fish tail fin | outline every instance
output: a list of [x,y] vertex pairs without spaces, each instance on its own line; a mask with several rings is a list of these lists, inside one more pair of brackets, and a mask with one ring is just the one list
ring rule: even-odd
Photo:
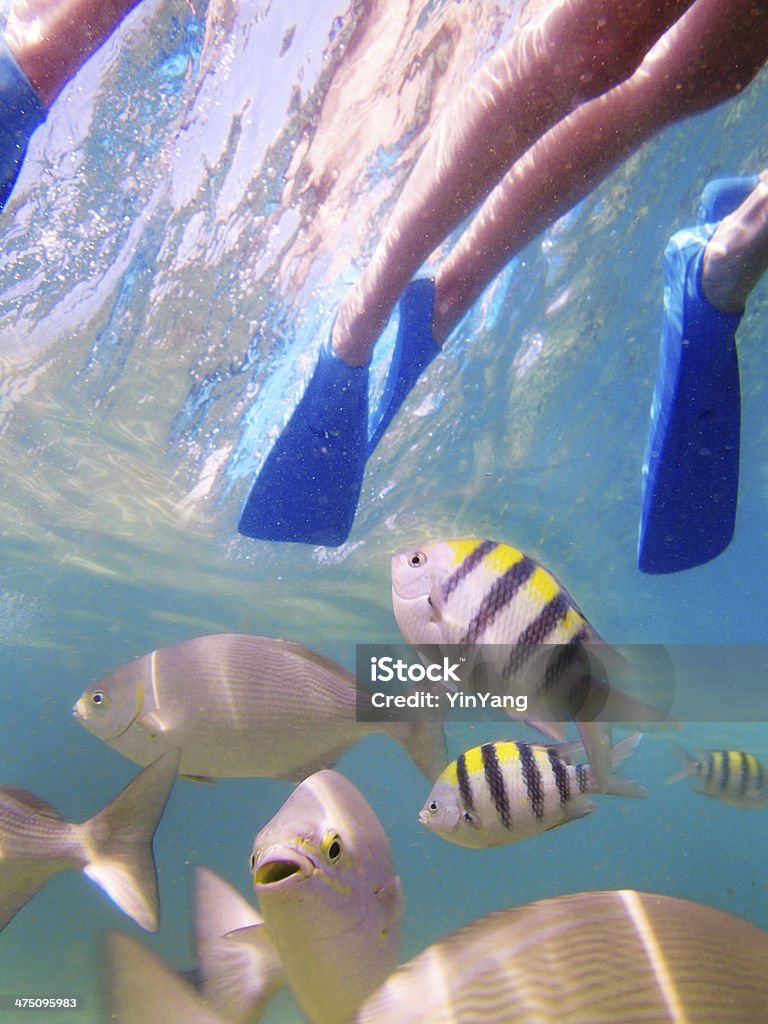
[[110,1019],[118,1024],[222,1024],[222,1019],[195,991],[189,984],[128,933],[108,932],[107,937],[107,984],[109,995]]
[[430,782],[434,782],[446,766],[449,760],[442,721],[414,721],[389,723],[385,730],[404,750],[416,766]]
[[162,755],[134,778],[111,803],[94,817],[80,826],[85,844],[89,852],[84,873],[103,889],[120,908],[145,930],[156,931],[159,924],[159,903],[156,871],[152,847],[152,840],[176,777],[180,759],[180,750],[171,750]]
[[671,784],[696,775],[699,766],[699,762],[681,747],[677,743],[670,744],[675,750],[682,763],[682,767],[665,778],[665,784]]

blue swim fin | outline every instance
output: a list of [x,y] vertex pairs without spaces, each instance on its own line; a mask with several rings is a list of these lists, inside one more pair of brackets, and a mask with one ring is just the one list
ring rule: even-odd
[[433,278],[422,278],[410,282],[404,290],[398,303],[399,319],[398,330],[387,378],[374,420],[368,445],[368,455],[372,453],[405,399],[424,370],[441,349],[432,336],[432,323],[435,294],[435,283]]
[[671,238],[665,253],[664,319],[656,383],[651,408],[651,420],[643,470],[642,503],[637,564],[642,572],[654,574],[674,572],[698,566],[718,556],[733,537],[738,491],[740,433],[740,382],[735,336],[742,314],[724,313],[714,308],[701,292],[701,267],[704,250],[716,227],[715,215],[720,219],[746,199],[757,179],[724,179],[710,184],[703,194],[698,227],[679,232]]
[[368,367],[350,367],[334,354],[329,341],[320,351],[318,363],[303,395],[256,477],[241,513],[237,531],[251,538],[275,541],[288,541],[337,546],[345,541],[351,529],[362,483],[367,451]]
[[434,280],[420,279],[409,283],[399,301],[400,321],[383,393],[375,411],[370,439],[368,432],[368,367],[351,368],[334,354],[329,341],[321,351],[316,369],[292,415],[256,477],[242,511],[238,525],[239,533],[257,539],[338,546],[346,540],[352,528],[366,461],[419,376],[440,349],[431,334]]
[[4,207],[12,191],[21,168],[30,138],[36,129],[46,118],[45,108],[11,53],[4,38],[5,13],[0,11],[0,210]]

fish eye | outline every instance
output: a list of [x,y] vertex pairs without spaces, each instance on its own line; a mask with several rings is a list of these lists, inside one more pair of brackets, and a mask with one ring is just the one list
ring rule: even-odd
[[335,834],[324,842],[326,856],[330,863],[335,863],[341,856],[343,848],[342,847],[341,837],[339,835]]
[[437,801],[434,800],[430,802],[429,807],[429,811],[432,813],[436,813],[438,809],[438,805]]
[[427,561],[427,554],[419,550],[418,550],[409,553],[406,560],[409,567],[417,568],[423,566]]
[[106,699],[105,695],[102,691],[98,690],[92,694],[91,699],[91,704],[98,706],[102,704]]

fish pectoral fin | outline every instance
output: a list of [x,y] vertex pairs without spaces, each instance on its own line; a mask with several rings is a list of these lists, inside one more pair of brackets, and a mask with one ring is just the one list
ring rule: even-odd
[[217,785],[217,780],[209,776],[180,773],[180,777],[196,783],[210,785]]
[[428,601],[431,612],[431,620],[434,622],[441,622],[443,619],[443,601],[440,585],[436,582],[432,584],[428,597]]
[[159,735],[167,731],[169,727],[168,723],[164,721],[161,714],[157,711],[149,711],[139,716],[136,720],[136,724],[144,730],[151,736]]
[[386,934],[386,931],[401,920],[404,912],[404,897],[400,877],[395,875],[376,891],[375,895],[385,913],[385,918],[382,924],[382,934]]

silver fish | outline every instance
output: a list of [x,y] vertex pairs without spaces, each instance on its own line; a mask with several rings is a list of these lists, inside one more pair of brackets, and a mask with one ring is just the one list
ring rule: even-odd
[[353,1019],[356,1024],[530,1024],[534,1021],[550,1024],[755,1024],[768,1019],[768,933],[734,915],[692,901],[622,889],[562,896],[485,916],[433,945],[397,970],[363,1005]]
[[384,732],[401,744],[420,770],[432,781],[447,763],[444,735],[440,723],[365,723],[356,721],[357,680],[339,664],[298,644],[282,640],[238,634],[223,634],[200,637],[153,651],[117,669],[86,689],[72,710],[79,723],[134,762],[145,765],[164,749],[181,748],[181,774],[197,778],[258,776],[299,781],[320,768],[332,766],[347,749],[371,733]]
[[315,1024],[338,1024],[346,1019],[397,965],[404,903],[400,881],[393,864],[388,839],[375,813],[353,784],[334,771],[321,771],[299,785],[274,817],[255,837],[251,862],[254,884],[260,909],[290,985],[302,1009]]
[[694,789],[731,806],[743,809],[760,809],[768,806],[768,772],[754,755],[739,750],[711,750],[698,752],[695,758],[678,746],[679,753],[683,761],[683,767],[665,780],[669,784],[691,776],[694,780]]
[[58,871],[69,868],[81,871],[104,890],[120,909],[146,930],[155,931],[159,923],[159,903],[152,840],[177,774],[180,752],[173,750],[162,755],[134,778],[104,810],[82,824],[66,823],[54,808],[38,797],[22,789],[8,786],[0,787],[0,929],[5,927],[22,906]]
[[[590,765],[573,763],[585,753],[580,743],[542,745],[519,741],[498,741],[470,749],[450,763],[435,783],[419,816],[421,824],[448,841],[468,848],[489,848],[531,837],[589,814],[598,806],[585,795],[595,791]],[[604,791],[616,796],[645,797],[648,791],[629,780],[611,773]],[[640,740],[640,733],[633,733],[614,747],[612,765],[614,770],[631,755]]]
[[560,581],[540,563],[511,545],[473,538],[432,543],[396,554],[391,561],[392,602],[396,621],[407,643],[418,645],[456,645],[475,651],[475,658],[487,658],[486,668],[494,679],[507,678],[529,695],[527,713],[509,715],[532,724],[556,740],[565,738],[564,721],[576,720],[595,778],[597,791],[605,789],[610,771],[611,748],[610,731],[586,705],[578,712],[584,700],[597,701],[596,712],[610,710],[612,721],[657,722],[666,719],[657,709],[626,696],[591,672],[594,664],[614,671],[628,668],[622,657],[601,638]]

